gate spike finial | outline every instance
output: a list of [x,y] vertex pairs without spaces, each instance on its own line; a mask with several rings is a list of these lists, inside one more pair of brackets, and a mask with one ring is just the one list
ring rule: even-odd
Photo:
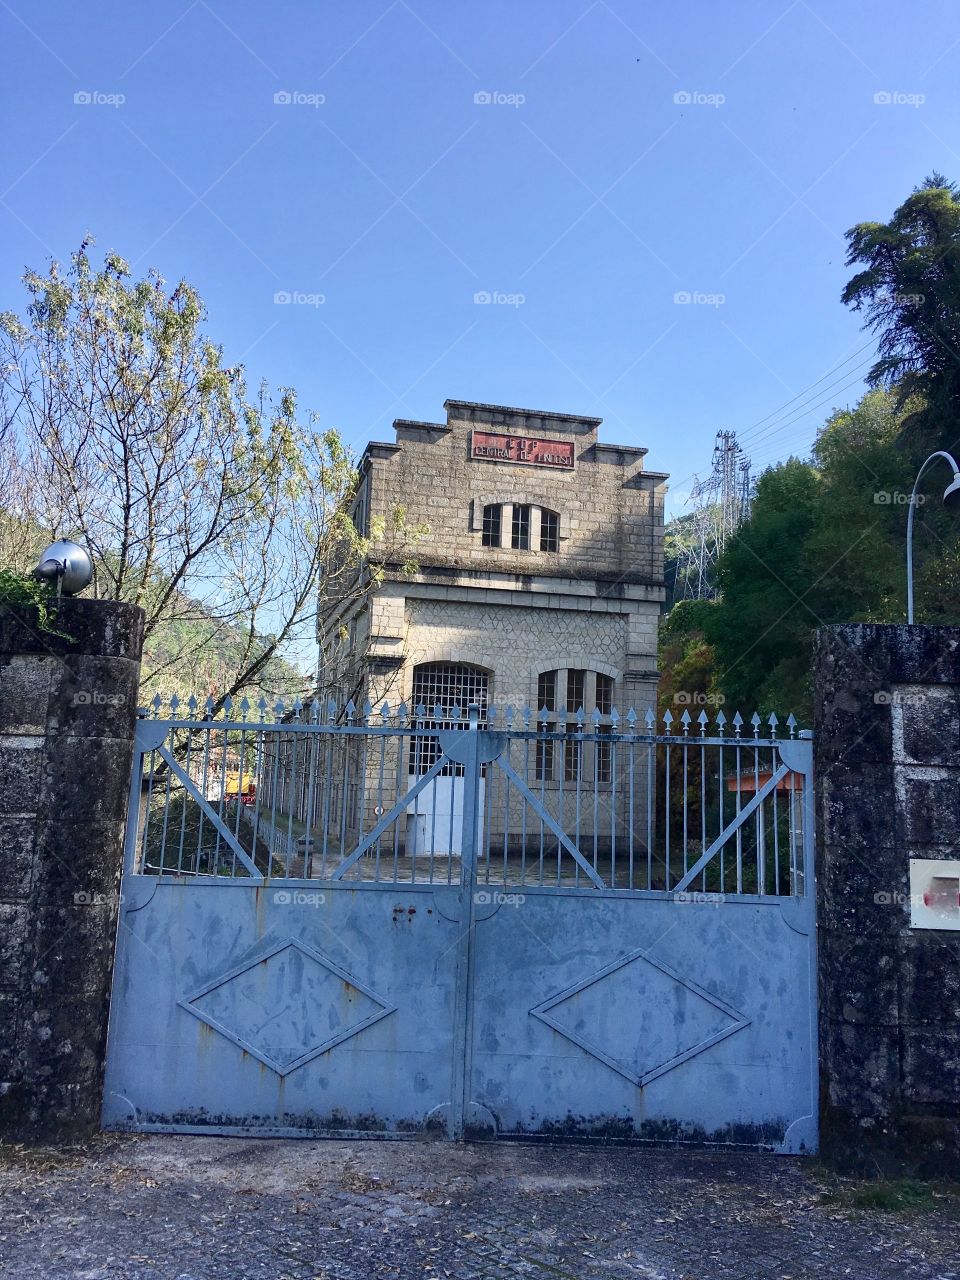
[[250,703],[248,698],[244,696],[239,705],[240,706],[241,718],[243,721],[247,721],[250,708]]
[[671,726],[672,726],[674,718],[671,711],[668,708],[664,713],[663,718],[663,722],[667,729],[667,734],[669,735]]
[[691,722],[691,718],[687,709],[685,709],[680,718],[680,722],[683,727],[683,732],[686,737],[689,731],[689,726]]
[[770,730],[770,737],[775,738],[777,733],[777,729],[779,722],[775,713],[771,712],[767,720]]
[[634,708],[631,707],[628,711],[626,717],[631,732],[633,732],[637,720],[637,714]]
[[724,727],[727,723],[727,719],[722,709],[720,709],[716,717],[716,724],[719,730],[719,736],[723,737],[724,731]]
[[791,739],[795,736],[797,722],[793,713],[790,713],[786,722]]
[[741,736],[741,729],[744,722],[738,710],[734,715],[732,723],[733,723],[736,738]]
[[701,735],[705,735],[708,722],[708,718],[705,711],[702,708],[697,718],[697,722],[700,726]]
[[655,728],[655,719],[654,712],[648,708],[644,715],[644,720],[648,733],[652,733]]
[[754,729],[754,737],[759,737],[759,730],[761,723],[761,719],[758,713],[755,710],[750,722]]

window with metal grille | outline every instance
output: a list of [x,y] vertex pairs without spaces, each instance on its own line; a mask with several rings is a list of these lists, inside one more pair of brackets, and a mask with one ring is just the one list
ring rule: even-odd
[[502,504],[489,504],[484,507],[483,512],[482,535],[482,546],[487,547],[501,547]]
[[[594,707],[602,717],[609,717],[613,711],[614,679],[604,674],[583,669],[559,669],[541,673],[538,678],[537,711],[559,712],[548,724],[546,730],[565,734],[562,744],[563,782],[575,784],[593,783],[608,784],[612,781],[612,741],[582,742],[574,736],[582,732],[605,738],[613,733],[610,723],[595,726],[591,718]],[[550,782],[557,780],[557,765],[561,743],[538,738],[535,756],[535,776],[537,781]],[[582,726],[575,717],[582,708],[586,715]]]
[[540,551],[554,553],[559,552],[559,513],[541,508]]
[[[487,710],[488,674],[481,669],[463,664],[447,663],[429,663],[414,667],[412,702],[415,728],[432,730],[465,729],[468,725],[468,709],[472,704],[480,707],[480,725],[485,724]],[[428,772],[441,755],[438,739],[435,733],[411,738],[409,772],[417,776]],[[441,773],[463,775],[462,767],[447,764]],[[422,706],[424,714],[417,714]]]
[[[537,781],[553,781],[555,772],[555,742],[541,739],[536,741],[535,765]],[[556,710],[557,685],[558,671],[542,672],[538,678],[537,712],[545,711],[552,712]]]
[[[596,681],[596,709],[603,716],[609,716],[613,708],[614,680],[610,677],[597,672]],[[596,744],[596,778],[598,783],[606,784],[612,781],[612,747],[610,741],[601,741]],[[600,735],[609,736],[613,726],[600,724],[597,728]]]
[[530,526],[531,508],[529,504],[513,504],[512,512],[511,545],[513,549],[530,550]]

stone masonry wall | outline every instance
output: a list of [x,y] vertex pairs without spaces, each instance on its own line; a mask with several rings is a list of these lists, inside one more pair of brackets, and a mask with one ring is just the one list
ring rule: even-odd
[[[435,565],[522,574],[546,573],[593,580],[600,578],[649,583],[659,587],[662,582],[663,475],[643,472],[639,451],[618,450],[596,444],[596,428],[551,429],[549,421],[536,433],[546,439],[575,440],[577,468],[573,471],[481,461],[470,458],[470,430],[480,422],[465,422],[452,415],[448,426],[397,426],[397,445],[374,449],[369,485],[369,512],[387,517],[401,499],[409,522],[423,521],[431,532],[416,548],[416,559],[426,568]],[[547,554],[481,546],[482,509],[487,503],[528,503],[560,512],[560,552]]]
[[46,1140],[87,1135],[98,1127],[107,1015],[116,926],[122,843],[131,765],[143,624],[142,610],[121,603],[76,599],[62,601],[56,624],[71,640],[42,633],[30,614],[0,610],[0,1136]]
[[921,1172],[956,1172],[960,1165],[960,930],[911,928],[910,857],[938,860],[960,858],[960,628],[862,625],[825,628],[818,633],[815,662],[815,761],[817,826],[822,1152],[839,1167],[872,1172],[906,1168]]

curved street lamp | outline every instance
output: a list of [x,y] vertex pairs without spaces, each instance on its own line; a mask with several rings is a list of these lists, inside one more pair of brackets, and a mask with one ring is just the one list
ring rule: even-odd
[[914,620],[912,542],[914,516],[916,504],[917,489],[920,479],[928,467],[934,460],[941,458],[949,463],[953,472],[953,478],[943,495],[944,505],[950,507],[960,506],[960,468],[951,454],[943,451],[935,451],[922,463],[915,480],[910,500],[907,525],[906,565],[907,571],[907,623],[912,624]]

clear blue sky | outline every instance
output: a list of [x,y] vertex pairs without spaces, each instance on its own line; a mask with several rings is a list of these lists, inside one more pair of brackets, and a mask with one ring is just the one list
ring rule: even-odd
[[[673,509],[694,471],[707,471],[716,430],[734,427],[759,465],[807,447],[827,410],[855,400],[872,346],[838,298],[845,279],[843,231],[856,221],[885,217],[930,170],[960,178],[960,13],[950,0],[810,3],[630,3],[626,0],[315,0],[311,3],[193,0],[154,5],[0,0],[3,34],[2,307],[20,309],[22,269],[69,255],[86,231],[136,264],[195,282],[209,305],[209,331],[252,378],[297,386],[302,403],[357,446],[387,437],[394,416],[439,420],[447,397],[602,415],[604,440],[649,446],[648,466],[673,473]],[[794,413],[757,423],[823,377]],[[276,304],[281,291],[314,299]],[[481,291],[513,299],[474,303]]]

